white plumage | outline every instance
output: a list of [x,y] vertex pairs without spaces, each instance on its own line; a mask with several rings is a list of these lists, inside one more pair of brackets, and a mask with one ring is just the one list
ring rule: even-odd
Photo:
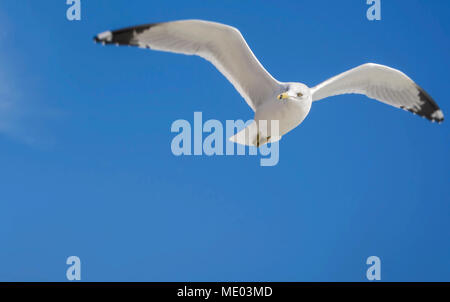
[[[353,93],[362,94],[395,107],[410,111],[433,121],[442,122],[444,118],[442,112],[432,98],[406,75],[398,70],[385,66],[371,63],[362,65],[334,77],[312,88],[300,83],[291,82],[287,83],[279,82],[268,73],[253,54],[242,35],[236,28],[218,23],[200,20],[184,20],[143,25],[112,31],[104,32],[96,36],[93,40],[105,44],[130,45],[146,48],[190,55],[197,55],[211,62],[235,87],[255,113],[254,123],[230,139],[238,143],[257,146],[280,139],[285,134],[300,124],[309,112],[312,102],[335,95]],[[275,120],[279,122],[279,134],[271,135],[270,124]],[[260,126],[262,120],[269,127],[263,130]]]
[[363,94],[370,98],[380,101],[387,104],[419,114],[433,121],[443,122],[443,116],[442,112],[437,105],[426,92],[407,76],[400,71],[386,66],[370,63],[357,67],[332,78],[312,88],[313,101],[336,95],[354,93]]

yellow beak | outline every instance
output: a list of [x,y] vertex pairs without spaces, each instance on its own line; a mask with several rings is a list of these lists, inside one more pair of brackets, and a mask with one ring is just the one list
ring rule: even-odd
[[277,99],[281,100],[284,99],[289,98],[289,97],[288,93],[284,92],[286,93],[282,93],[277,96]]

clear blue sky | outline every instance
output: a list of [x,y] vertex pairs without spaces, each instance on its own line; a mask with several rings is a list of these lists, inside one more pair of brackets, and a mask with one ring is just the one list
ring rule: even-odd
[[448,117],[450,113],[449,93],[450,1],[382,1],[382,21],[370,22],[366,19],[367,1],[207,1],[82,1],[82,21],[67,22],[65,0],[55,1],[0,1],[0,281],[65,281],[66,257],[74,255],[81,257],[83,281],[365,281],[367,256],[377,255],[382,261],[382,281],[450,281],[450,185],[450,121],[438,126],[411,114],[355,95],[341,96],[314,104],[310,114],[302,125],[284,137],[280,144],[280,163],[274,167],[260,167],[257,156],[175,157],[171,152],[171,123],[177,119],[193,120],[193,111],[202,111],[205,119],[251,119],[253,113],[236,91],[213,66],[199,58],[130,48],[102,47],[91,42],[97,32],[138,24],[192,18],[212,20],[237,26],[263,65],[280,81],[299,81],[311,86],[348,69],[367,62],[385,64],[404,71],[431,94]]

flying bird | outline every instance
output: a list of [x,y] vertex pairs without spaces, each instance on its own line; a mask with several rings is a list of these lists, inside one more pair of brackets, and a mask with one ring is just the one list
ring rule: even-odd
[[[229,139],[234,142],[259,147],[266,143],[278,141],[282,136],[298,126],[309,113],[312,103],[328,97],[344,94],[361,94],[389,105],[406,110],[432,121],[440,123],[445,119],[443,113],[430,95],[406,75],[400,71],[386,66],[372,63],[364,64],[333,77],[311,88],[302,83],[292,82],[280,82],[271,76],[256,58],[238,29],[228,25],[202,20],[182,20],[178,21],[148,24],[100,33],[93,40],[103,44],[126,45],[189,55],[197,55],[211,62],[232,84],[255,113],[253,123]],[[278,121],[278,132],[274,135],[271,129],[272,121]]]

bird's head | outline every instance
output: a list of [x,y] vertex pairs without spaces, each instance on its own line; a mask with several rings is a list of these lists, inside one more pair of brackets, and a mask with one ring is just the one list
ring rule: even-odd
[[278,101],[279,100],[283,100],[288,99],[296,101],[306,100],[310,98],[311,95],[310,90],[307,86],[301,83],[286,83],[285,87],[285,91],[277,96]]

